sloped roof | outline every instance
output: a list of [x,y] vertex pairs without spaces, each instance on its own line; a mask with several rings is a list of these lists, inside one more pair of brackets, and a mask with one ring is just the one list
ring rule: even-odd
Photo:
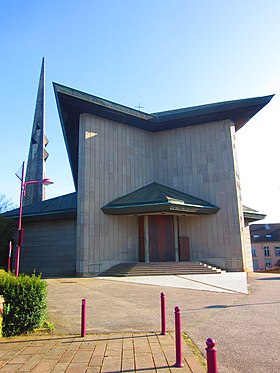
[[152,132],[156,132],[183,127],[197,125],[230,119],[235,123],[236,132],[272,99],[273,95],[237,100],[216,103],[154,113],[150,114],[121,105],[56,83],[54,83],[54,89],[59,113],[63,132],[69,159],[75,185],[77,188],[78,168],[78,147],[79,125],[79,116],[86,113]]
[[[145,209],[158,202],[159,209],[162,208],[161,212],[178,213],[179,210],[182,213],[187,213],[184,209],[188,207],[190,212],[191,208],[195,209],[194,204],[200,205],[200,213],[206,213],[201,209],[210,208],[210,213],[214,213],[219,210],[217,207],[205,201],[157,183],[152,183],[122,197],[118,198],[104,206],[102,209],[104,213],[110,213],[108,209],[106,212],[106,206],[110,209],[118,208],[118,205],[122,204],[127,208],[125,213],[129,213],[129,208],[133,209],[133,202],[136,206],[137,203]],[[76,192],[46,200],[38,204],[28,205],[23,208],[23,217],[28,220],[57,219],[61,219],[71,217],[76,217],[77,211],[77,192]],[[253,221],[264,219],[265,215],[260,213],[256,210],[243,206],[244,218]],[[17,208],[1,214],[8,218],[18,219],[19,209]],[[170,203],[170,207],[174,208],[168,211],[168,203]],[[146,200],[147,206],[142,203]],[[249,227],[257,226],[255,223]],[[261,224],[259,226],[265,226]]]
[[259,220],[265,219],[266,215],[266,214],[261,213],[258,211],[243,205],[243,209],[244,219],[247,219],[247,221],[252,222]]
[[118,215],[158,213],[168,213],[191,214],[212,214],[218,212],[219,208],[205,201],[159,183],[153,182],[135,191],[118,198],[110,202],[101,208],[105,214]]
[[[60,218],[75,217],[77,212],[77,193],[76,192],[69,194],[46,200],[39,203],[29,205],[23,207],[23,217],[35,220],[37,218],[51,219]],[[5,213],[3,215],[8,218],[17,218],[19,214],[19,208],[12,210]]]
[[250,227],[251,241],[254,243],[262,242],[266,243],[271,242],[279,242],[280,245],[280,224],[251,224]]

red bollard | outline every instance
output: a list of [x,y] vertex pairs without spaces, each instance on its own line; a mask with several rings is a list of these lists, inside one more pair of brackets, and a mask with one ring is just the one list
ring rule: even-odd
[[181,326],[181,311],[179,306],[176,306],[174,310],[175,314],[175,333],[176,353],[176,362],[174,366],[177,367],[183,367],[182,354],[182,345]]
[[216,343],[214,339],[210,338],[209,337],[206,341],[206,345],[207,345],[206,349],[207,363],[207,373],[218,373],[217,360],[216,352],[217,350],[215,347]]
[[86,333],[86,299],[82,299],[82,305],[81,322],[81,337],[84,337]]
[[161,292],[161,296],[160,294],[161,300],[161,335],[166,335],[166,300],[165,293]]

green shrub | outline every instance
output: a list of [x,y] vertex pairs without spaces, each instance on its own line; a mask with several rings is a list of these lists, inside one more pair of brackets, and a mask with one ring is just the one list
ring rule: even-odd
[[0,293],[5,299],[2,329],[3,336],[9,336],[18,335],[33,331],[36,328],[40,327],[45,319],[47,310],[47,283],[38,276],[34,275],[30,276],[25,275],[21,275],[17,278],[11,273],[0,271]]

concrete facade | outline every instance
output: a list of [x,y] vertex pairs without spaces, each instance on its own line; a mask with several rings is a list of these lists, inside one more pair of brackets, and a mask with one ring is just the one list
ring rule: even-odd
[[72,219],[35,221],[24,221],[25,237],[21,252],[20,271],[22,273],[34,273],[38,274],[43,273],[44,276],[69,275],[75,275],[76,270],[75,266],[76,254],[76,219],[70,218]]
[[251,249],[251,242],[250,233],[250,229],[248,221],[247,222],[245,218],[245,225],[243,233],[243,237],[244,253],[243,258],[244,256],[244,262],[245,268],[249,270],[251,272],[253,269],[253,261]]
[[[76,192],[49,200],[41,201],[25,206],[23,213],[25,234],[21,267],[21,271],[32,272],[41,272],[45,275],[96,275],[119,263],[192,260],[205,262],[230,271],[249,271],[253,270],[248,223],[260,219],[258,211],[242,206],[240,184],[234,134],[271,100],[272,96],[259,97],[204,105],[149,114],[67,87],[54,83],[54,90]],[[35,126],[35,136],[32,132],[31,146],[39,149],[43,155],[37,168],[36,158],[29,158],[30,167],[42,171],[47,154],[45,150],[46,141],[40,128]],[[18,217],[18,210],[7,213],[10,218]],[[34,144],[40,134],[40,143]]]
[[244,242],[244,223],[240,189],[238,168],[235,151],[235,124],[229,120],[153,133],[94,116],[83,114],[80,118],[79,133],[78,197],[77,230],[77,272],[85,274],[97,274],[117,263],[138,261],[138,224],[136,216],[107,216],[102,213],[101,207],[109,201],[133,191],[153,181],[159,182],[212,203],[220,207],[220,211],[216,215],[202,216],[178,216],[180,234],[190,237],[191,259],[206,261],[232,271],[252,270],[252,263],[246,259],[247,253]]

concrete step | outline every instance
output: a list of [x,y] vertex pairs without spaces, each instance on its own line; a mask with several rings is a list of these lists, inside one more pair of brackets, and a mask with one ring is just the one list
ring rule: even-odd
[[99,276],[105,277],[110,276],[114,277],[137,276],[148,276],[171,275],[183,275],[206,274],[215,274],[223,272],[216,267],[212,267],[203,263],[199,262],[153,262],[151,263],[125,263],[119,264],[103,272]]

